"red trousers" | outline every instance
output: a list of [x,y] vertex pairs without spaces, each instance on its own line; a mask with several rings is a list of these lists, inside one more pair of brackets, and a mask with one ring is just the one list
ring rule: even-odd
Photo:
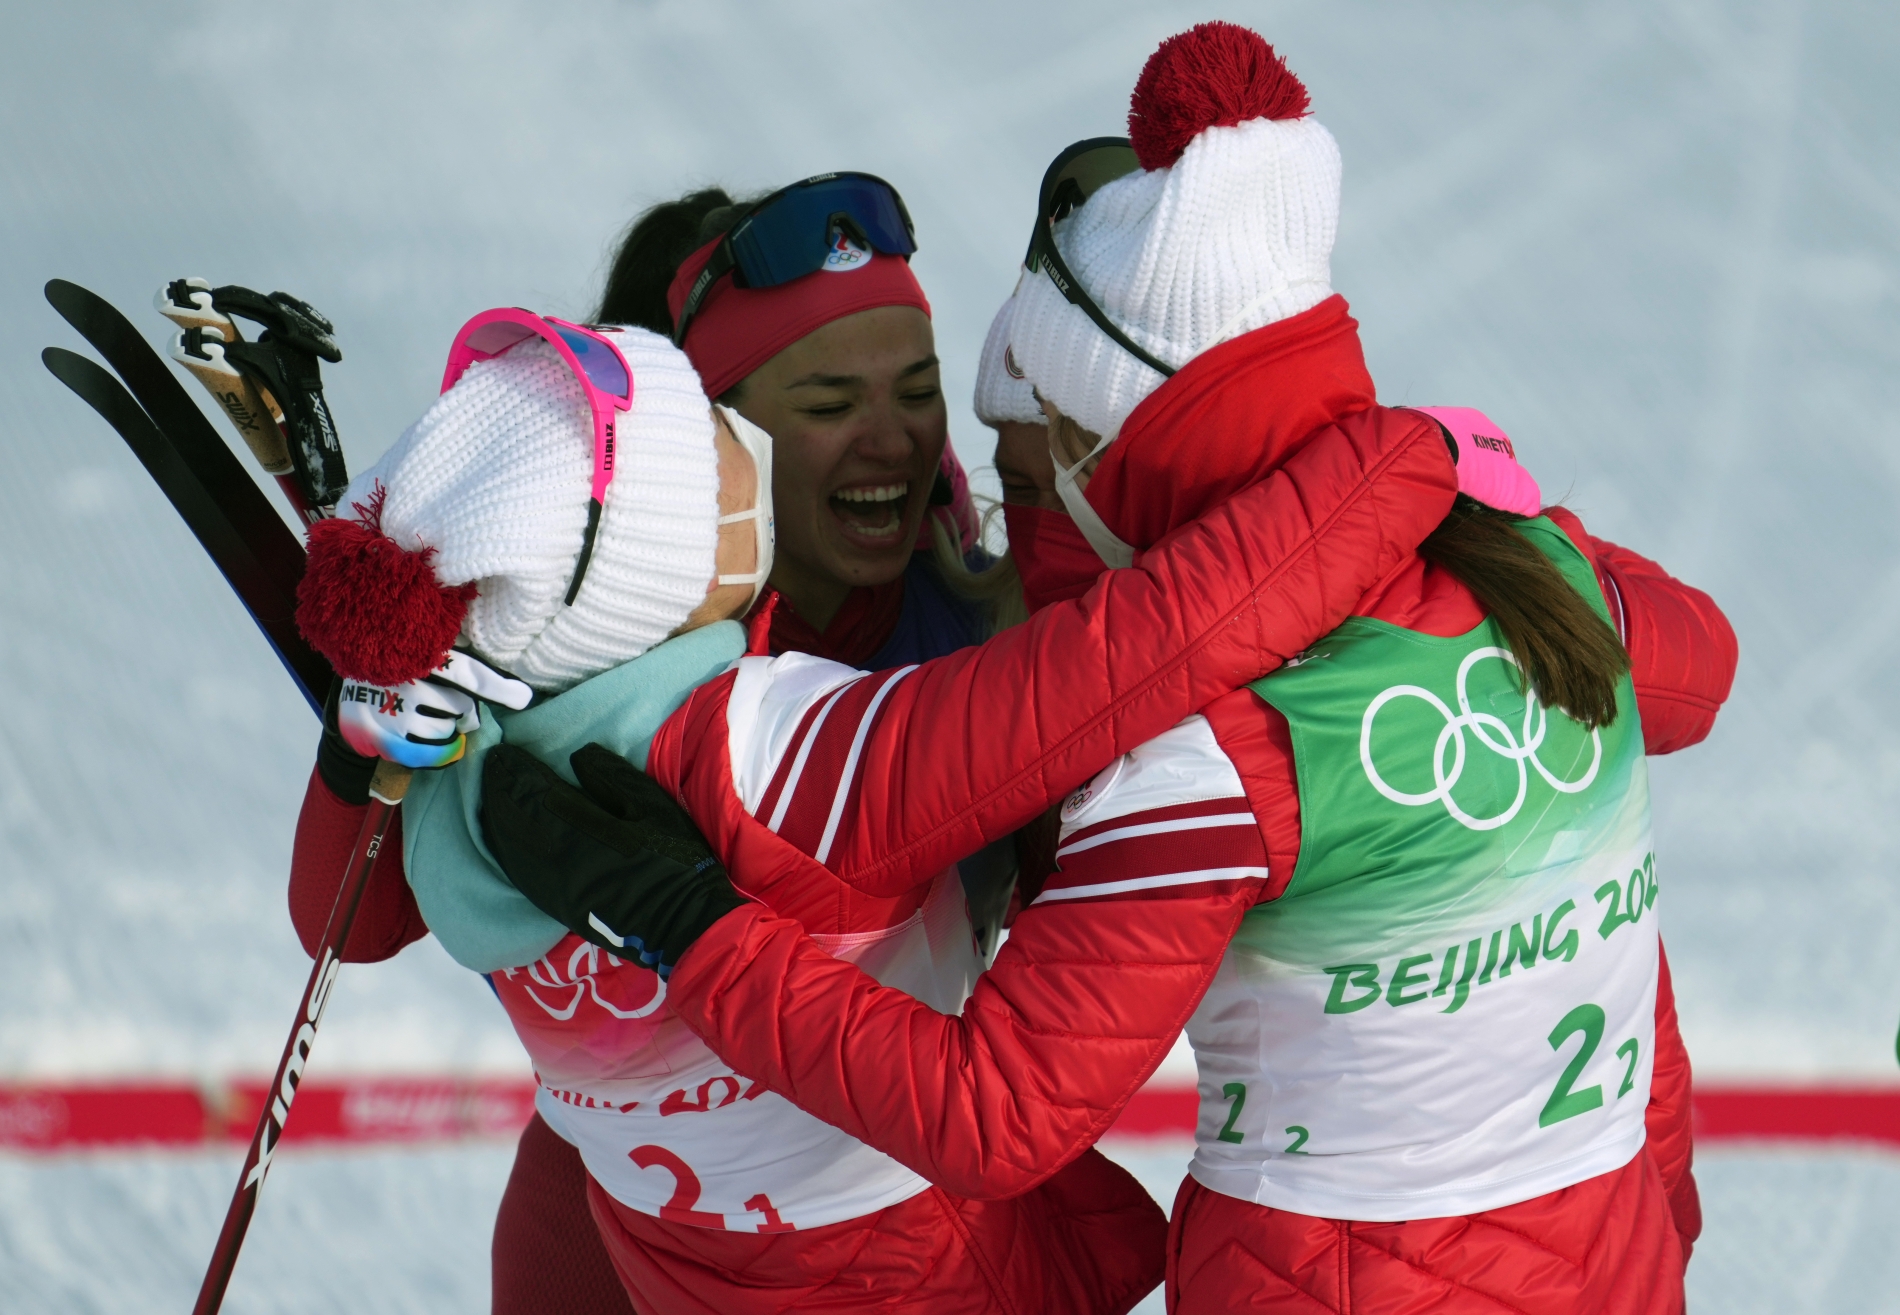
[[862,1219],[773,1236],[672,1225],[622,1206],[591,1182],[577,1152],[536,1116],[524,1131],[496,1222],[492,1253],[493,1315],[748,1315],[752,1312],[881,1310],[929,1315],[994,1312],[1034,1315],[1123,1315],[1161,1281],[1167,1222],[1158,1206],[1127,1173],[1092,1149],[1035,1191],[1009,1201],[965,1201],[934,1189]]
[[1267,1315],[1426,1315],[1427,1311],[1479,1315],[1679,1315],[1683,1308],[1684,1251],[1659,1172],[1646,1147],[1625,1167],[1522,1203],[1467,1216],[1391,1223],[1350,1222],[1305,1216],[1223,1196],[1185,1178],[1175,1201],[1169,1237],[1167,1298],[1170,1315]]
[[1124,1315],[1162,1280],[1166,1219],[1157,1204],[1127,1172],[1092,1149],[1040,1187],[1009,1201],[969,1201],[934,1188],[870,1216],[784,1234],[741,1233],[673,1225],[621,1205],[590,1180],[588,1197],[616,1268],[639,1308],[669,1315],[773,1315],[777,1312],[853,1312],[869,1310],[910,1315]]
[[515,1160],[497,1215],[491,1253],[492,1315],[634,1315],[635,1310],[613,1267],[587,1204],[588,1177],[578,1151],[554,1132],[536,1113],[520,1137]]

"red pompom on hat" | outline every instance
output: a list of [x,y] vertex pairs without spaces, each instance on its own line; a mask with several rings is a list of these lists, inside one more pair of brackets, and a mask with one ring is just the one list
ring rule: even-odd
[[1291,120],[1308,116],[1310,95],[1302,82],[1259,34],[1230,22],[1206,22],[1164,41],[1145,64],[1133,91],[1128,122],[1130,139],[1144,170],[1172,167],[1195,136],[1206,128],[1231,126],[1254,119]]
[[[1210,21],[1165,40],[1146,62],[1131,96],[1128,126],[1142,169],[1103,185],[1054,227],[1053,237],[1073,276],[1114,324],[1148,354],[1177,369],[1211,347],[1312,309],[1332,295],[1330,259],[1339,213],[1341,167],[1337,143],[1309,112],[1308,90],[1261,35],[1230,23]],[[1046,270],[1026,277],[1015,296],[1008,341],[1012,357],[1041,397],[1091,432],[1112,438],[1143,399],[1165,383],[1165,376],[1116,344],[1054,284]]]
[[364,520],[332,519],[317,522],[309,532],[306,571],[298,589],[297,626],[308,641],[344,677],[389,686],[421,679],[445,662],[478,588],[473,582],[450,586],[438,582],[432,564],[436,551],[428,546],[408,550],[380,532],[382,489],[378,486],[367,507],[358,508]]

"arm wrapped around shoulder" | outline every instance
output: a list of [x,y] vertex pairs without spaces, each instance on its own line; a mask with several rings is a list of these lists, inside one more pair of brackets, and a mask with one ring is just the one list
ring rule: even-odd
[[[837,798],[845,802],[822,862],[863,894],[894,895],[1033,819],[1113,760],[1221,696],[1276,668],[1346,619],[1369,590],[1407,559],[1449,510],[1456,487],[1456,472],[1437,426],[1416,413],[1373,407],[1320,431],[1278,470],[1142,553],[1134,567],[1105,572],[1082,598],[1045,607],[1027,623],[913,671],[858,717],[830,714],[821,728],[797,788],[828,812]],[[682,797],[701,797],[685,778]]]

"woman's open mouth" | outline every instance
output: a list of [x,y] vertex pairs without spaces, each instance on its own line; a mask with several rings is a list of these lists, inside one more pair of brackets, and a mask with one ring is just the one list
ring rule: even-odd
[[894,541],[902,529],[908,498],[909,482],[842,489],[832,494],[828,500],[831,510],[849,537],[869,546],[882,547]]

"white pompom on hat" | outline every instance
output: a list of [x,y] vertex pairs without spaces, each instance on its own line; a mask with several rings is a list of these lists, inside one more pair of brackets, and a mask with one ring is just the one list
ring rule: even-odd
[[994,317],[983,347],[978,369],[973,405],[976,416],[983,424],[993,427],[1008,422],[1046,424],[1046,418],[1025,373],[1017,363],[1010,345],[1014,298],[1012,293]]
[[[1340,206],[1341,161],[1332,134],[1307,115],[1307,91],[1260,35],[1231,23],[1204,23],[1163,43],[1144,67],[1131,101],[1130,136],[1144,170],[1106,184],[1055,228],[1056,244],[1080,285],[1132,341],[1176,368],[1216,345],[1309,309],[1332,295],[1330,265]],[[1104,335],[1081,309],[1067,302],[1045,273],[1030,277],[1017,292],[1010,343],[1016,360],[1040,394],[1084,428],[1109,438],[1165,378]]]
[[[543,692],[558,692],[637,656],[665,639],[703,602],[716,568],[719,473],[710,406],[688,358],[663,337],[639,328],[607,329],[633,374],[632,408],[617,423],[617,459],[589,563],[572,606],[564,601],[583,544],[593,466],[593,423],[585,391],[561,357],[546,343],[530,339],[495,359],[476,362],[345,494],[340,518],[312,529],[310,573],[300,594],[299,625],[343,675],[387,684],[414,679],[433,667],[445,634]],[[432,579],[440,598],[430,601],[427,579],[393,588],[389,600],[347,601],[361,596],[373,562]],[[435,607],[427,642],[390,643],[392,633]],[[346,606],[345,625],[323,623]]]

